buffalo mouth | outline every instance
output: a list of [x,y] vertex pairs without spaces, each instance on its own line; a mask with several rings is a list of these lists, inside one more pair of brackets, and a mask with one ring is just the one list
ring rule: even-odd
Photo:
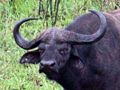
[[39,71],[39,73],[45,73],[48,78],[54,80],[52,79],[56,79],[58,76],[58,71],[55,70],[48,67],[43,67],[45,68],[40,68]]

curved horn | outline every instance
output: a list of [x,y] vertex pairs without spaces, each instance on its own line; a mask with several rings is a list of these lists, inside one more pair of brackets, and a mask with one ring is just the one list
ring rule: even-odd
[[86,35],[80,34],[66,30],[63,30],[63,32],[61,36],[60,36],[63,41],[67,42],[71,42],[75,44],[89,43],[93,43],[97,41],[102,38],[102,37],[104,34],[105,33],[107,24],[105,16],[100,12],[99,12],[95,10],[90,10],[90,11],[98,16],[101,22],[101,23],[100,27],[98,31],[91,35]]
[[31,18],[26,18],[21,20],[16,23],[13,30],[13,34],[16,42],[20,47],[25,49],[28,50],[36,47],[37,45],[38,47],[38,42],[37,44],[38,40],[34,39],[35,40],[28,41],[22,38],[22,37],[19,32],[19,28],[21,24],[27,21],[32,20],[37,20],[37,18],[33,18],[35,17]]

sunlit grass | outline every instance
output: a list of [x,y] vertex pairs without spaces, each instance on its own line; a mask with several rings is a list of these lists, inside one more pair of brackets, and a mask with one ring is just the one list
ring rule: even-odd
[[[45,75],[46,74],[39,74],[38,69],[39,71],[39,65],[29,65],[27,64],[23,65],[19,64],[20,57],[26,52],[26,51],[20,48],[15,42],[13,36],[13,28],[16,22],[21,19],[28,17],[37,17],[39,18],[41,16],[38,16],[38,10],[39,0],[15,0],[15,2],[14,3],[10,2],[12,0],[2,0],[2,2],[0,2],[0,90],[62,90],[62,87],[58,84],[54,82],[47,79]],[[114,9],[114,1],[116,0],[111,0],[109,6],[104,5],[102,6],[106,9],[101,9],[101,2],[98,0],[61,0],[60,7],[59,5],[58,19],[56,25],[53,27],[65,28],[67,25],[69,23],[77,16],[84,14],[89,12],[88,9],[92,9],[108,11]],[[22,25],[20,29],[20,31],[22,35],[25,39],[30,40],[34,39],[42,30],[52,27],[51,20],[51,18],[50,17],[47,21],[48,23],[48,27],[46,27],[45,19],[43,15],[41,15],[42,19],[28,22]],[[47,0],[44,0],[44,4],[46,1]]]

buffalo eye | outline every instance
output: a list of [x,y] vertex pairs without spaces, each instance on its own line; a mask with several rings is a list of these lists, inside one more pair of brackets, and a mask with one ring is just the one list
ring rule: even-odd
[[61,49],[59,50],[60,54],[64,55],[64,54],[68,52],[68,48],[63,48],[65,49]]
[[40,48],[39,49],[40,54],[43,54],[45,50],[46,49]]

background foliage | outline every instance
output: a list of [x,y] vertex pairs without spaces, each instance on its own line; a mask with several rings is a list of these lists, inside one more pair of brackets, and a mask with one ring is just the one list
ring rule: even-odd
[[[46,20],[44,11],[43,13],[42,11],[40,16],[38,15],[39,1],[40,0],[0,0],[0,90],[62,90],[62,88],[60,85],[56,84],[56,82],[48,80],[45,76],[45,74],[39,74],[38,69],[39,71],[39,65],[27,65],[29,64],[20,65],[19,62],[20,58],[26,51],[17,46],[14,40],[12,31],[15,24],[18,20],[28,17],[36,17],[40,18],[40,20],[27,22],[21,26],[21,30],[20,31],[22,35],[26,40],[30,40],[35,38],[41,31],[47,28],[54,27],[65,28],[69,22],[70,23],[75,17],[89,12],[88,9],[95,9],[99,11],[103,11],[106,12],[119,8],[120,2],[120,1],[116,0],[60,0],[58,16],[56,25],[52,27],[51,18],[49,18]],[[43,3],[44,9],[46,9],[46,4],[47,0],[44,0]],[[56,0],[52,0],[53,4]]]

